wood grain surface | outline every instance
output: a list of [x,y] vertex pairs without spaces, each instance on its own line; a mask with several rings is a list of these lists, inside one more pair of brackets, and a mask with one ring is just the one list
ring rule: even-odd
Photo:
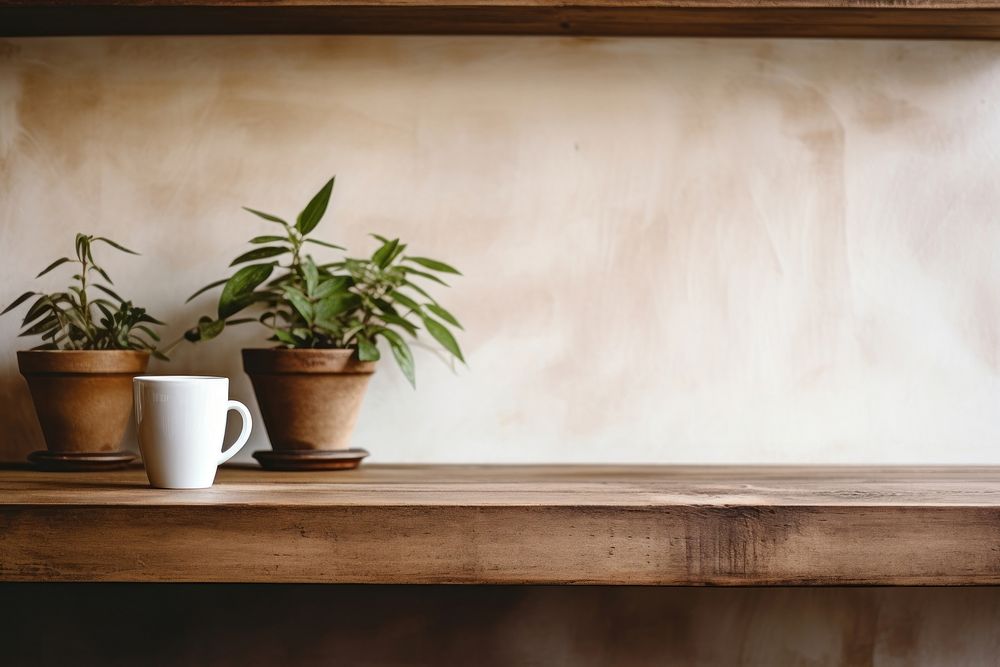
[[989,0],[950,1],[928,0],[577,0],[567,3],[550,0],[297,0],[146,0],[138,2],[119,0],[0,0],[0,36],[162,34],[509,34],[611,36],[846,37],[883,38],[990,39],[1000,38],[1000,2]]
[[189,491],[149,490],[141,469],[118,472],[66,474],[0,470],[0,581],[143,581],[397,583],[580,583],[698,585],[853,584],[945,585],[1000,584],[1000,468],[865,468],[608,466],[371,466],[348,473],[267,473],[251,468],[223,469],[213,489]]

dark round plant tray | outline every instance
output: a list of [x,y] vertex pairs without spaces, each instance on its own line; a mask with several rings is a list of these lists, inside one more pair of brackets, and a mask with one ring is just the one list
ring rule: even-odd
[[283,471],[314,471],[347,470],[356,469],[364,458],[370,454],[367,450],[358,448],[343,450],[291,450],[285,451],[259,450],[254,452],[253,456],[266,470]]
[[136,459],[136,455],[130,452],[121,450],[106,452],[52,452],[45,450],[31,452],[27,457],[38,469],[46,471],[69,472],[90,472],[114,470],[125,468]]

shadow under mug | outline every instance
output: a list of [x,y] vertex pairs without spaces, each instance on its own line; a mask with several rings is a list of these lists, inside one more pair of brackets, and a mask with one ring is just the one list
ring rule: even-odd
[[[192,376],[138,376],[133,381],[137,433],[141,454],[149,482],[153,487],[176,489],[208,488],[212,486],[218,466],[230,459],[245,445],[251,432],[252,422],[248,407],[237,401],[229,400],[229,379],[224,377]],[[228,411],[236,410],[243,419],[242,431],[234,444],[222,452]]]

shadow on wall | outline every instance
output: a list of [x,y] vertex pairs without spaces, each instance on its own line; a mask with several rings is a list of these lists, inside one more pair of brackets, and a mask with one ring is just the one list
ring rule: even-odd
[[22,376],[18,374],[15,367],[12,372],[0,374],[0,434],[0,461],[23,461],[30,451],[45,448],[40,427],[36,417],[27,385]]
[[0,638],[8,667],[76,664],[240,666],[309,665],[536,665],[540,667],[752,665],[810,666],[841,665],[927,666],[995,664],[1000,647],[1000,589],[809,588],[791,589],[721,589],[705,588],[408,586],[105,584],[7,584],[0,586]]

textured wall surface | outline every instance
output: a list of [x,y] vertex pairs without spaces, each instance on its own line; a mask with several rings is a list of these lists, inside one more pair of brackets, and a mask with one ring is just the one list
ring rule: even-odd
[[[104,233],[143,251],[143,258],[107,257],[121,290],[169,321],[171,338],[213,304],[209,296],[184,306],[186,295],[223,273],[248,236],[268,232],[268,224],[240,211],[241,204],[292,216],[331,173],[339,177],[323,236],[366,253],[368,231],[404,237],[417,252],[451,261],[466,273],[441,300],[465,321],[469,367],[452,371],[429,352],[419,353],[417,393],[387,364],[371,385],[355,442],[387,461],[999,462],[1000,209],[1000,43],[809,41],[369,37],[361,38],[202,38],[9,40],[0,44],[0,300],[60,281],[29,279],[51,259],[71,250],[73,231]],[[7,315],[0,324],[0,455],[16,459],[42,444],[15,359],[17,319]],[[254,403],[239,365],[238,349],[262,342],[260,331],[246,327],[200,347],[183,347],[155,372],[224,374],[233,378],[233,396]],[[267,446],[262,429],[246,451]]]

